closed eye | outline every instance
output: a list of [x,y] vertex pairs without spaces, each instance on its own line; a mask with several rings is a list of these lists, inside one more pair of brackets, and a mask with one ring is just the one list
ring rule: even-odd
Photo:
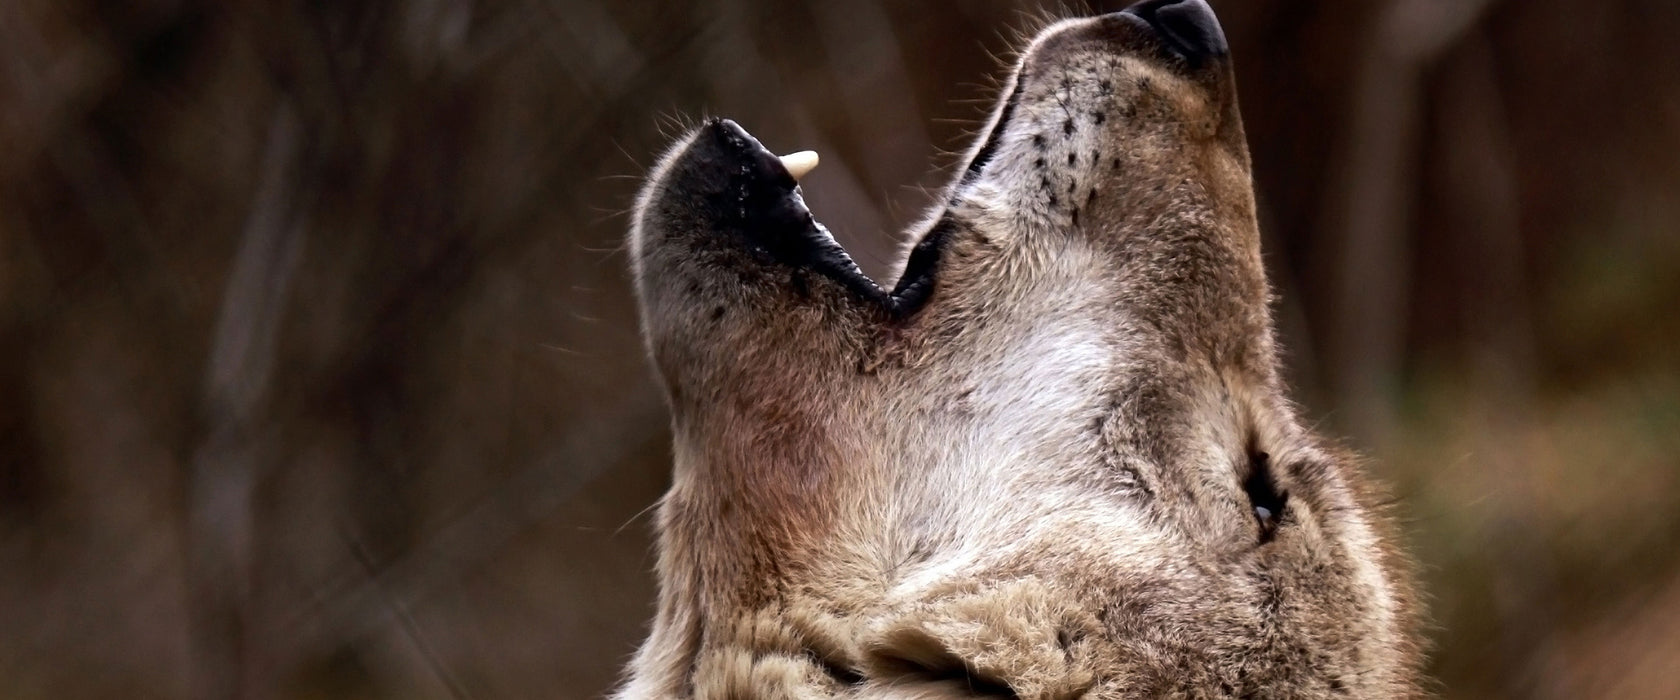
[[1259,527],[1259,541],[1263,544],[1272,540],[1284,516],[1288,503],[1288,493],[1278,488],[1271,467],[1268,453],[1251,449],[1247,472],[1243,485],[1250,507]]

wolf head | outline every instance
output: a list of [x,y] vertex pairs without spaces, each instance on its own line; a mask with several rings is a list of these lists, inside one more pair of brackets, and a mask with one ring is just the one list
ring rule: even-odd
[[659,614],[620,697],[651,697],[1398,697],[1413,694],[1418,650],[1406,569],[1354,465],[1302,429],[1280,383],[1247,154],[1225,37],[1203,0],[1150,0],[1122,12],[1050,25],[1023,51],[987,131],[906,254],[900,277],[889,290],[866,277],[805,206],[793,172],[734,122],[711,120],[681,139],[653,171],[638,203],[630,244],[646,339],[673,412],[674,482],[660,509]]

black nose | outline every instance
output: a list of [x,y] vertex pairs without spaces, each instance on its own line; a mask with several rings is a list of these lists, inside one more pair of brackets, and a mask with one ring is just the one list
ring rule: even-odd
[[1228,53],[1228,45],[1222,29],[1211,7],[1203,0],[1145,0],[1122,10],[1143,19],[1159,33],[1173,49],[1191,61],[1197,63],[1204,59],[1223,56]]

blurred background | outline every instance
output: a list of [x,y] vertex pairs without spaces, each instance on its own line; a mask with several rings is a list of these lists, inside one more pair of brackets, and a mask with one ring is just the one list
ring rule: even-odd
[[[639,177],[685,122],[707,114],[734,116],[775,150],[818,149],[824,163],[805,183],[808,201],[872,275],[889,276],[900,230],[919,216],[990,105],[1000,59],[1044,18],[1118,9],[979,0],[939,5],[856,0],[624,3],[607,0],[443,0],[249,3],[200,0],[11,0],[0,4],[0,698],[594,698],[611,685],[653,613],[649,510],[667,482],[666,418],[640,347],[621,244]],[[1437,627],[1432,670],[1447,698],[1680,698],[1680,57],[1680,5],[1666,0],[1215,0],[1234,50],[1289,372],[1308,419],[1372,457],[1369,469],[1392,485],[1426,577]]]

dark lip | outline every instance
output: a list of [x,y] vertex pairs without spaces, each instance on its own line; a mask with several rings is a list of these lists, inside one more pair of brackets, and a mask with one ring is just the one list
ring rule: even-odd
[[710,158],[724,161],[704,170],[709,178],[726,180],[697,188],[708,193],[705,204],[720,228],[740,235],[751,249],[769,255],[778,263],[797,270],[807,270],[828,277],[863,299],[885,303],[888,295],[868,277],[822,224],[815,220],[804,201],[801,190],[776,155],[732,119],[714,119],[707,122],[697,139],[710,139],[710,144],[691,144],[687,157]]
[[851,256],[810,212],[798,186],[776,155],[733,120],[718,118],[707,121],[683,157],[693,174],[679,176],[689,181],[674,184],[677,189],[689,188],[700,195],[702,204],[719,229],[729,235],[738,235],[751,250],[768,256],[777,264],[830,278],[861,300],[883,311],[889,318],[903,319],[922,306],[932,293],[932,272],[954,222],[946,215],[913,250],[905,272],[890,293],[864,274]]
[[965,169],[959,186],[970,184],[978,177],[985,165],[989,163],[995,153],[999,141],[1007,125],[1011,121],[1022,92],[1022,85],[1018,75],[1012,79],[1010,91],[1001,108],[995,123]]

